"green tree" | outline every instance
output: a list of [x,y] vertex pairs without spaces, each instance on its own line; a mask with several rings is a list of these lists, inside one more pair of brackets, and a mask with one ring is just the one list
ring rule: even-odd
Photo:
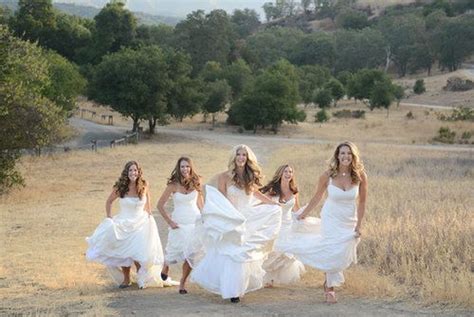
[[413,14],[405,14],[407,15],[395,16],[391,16],[381,19],[379,23],[379,28],[383,34],[387,42],[386,50],[388,53],[388,58],[395,63],[399,76],[401,77],[405,76],[408,69],[414,46],[417,43],[423,42],[423,38],[425,35],[425,27],[424,20],[420,17]]
[[376,68],[384,64],[386,53],[385,49],[386,45],[384,37],[380,31],[370,28],[366,28],[362,30],[340,30],[335,32],[335,55],[336,53],[335,69],[336,73],[343,71],[348,71],[353,72],[363,68]]
[[190,78],[192,67],[190,64],[190,57],[186,54],[169,49],[165,53],[169,77],[171,84],[171,88],[168,93],[166,101],[167,103],[167,113],[181,122],[185,117],[197,114],[201,109],[202,104],[205,100],[205,95],[203,91],[204,83],[198,79],[194,79]]
[[389,115],[389,108],[394,98],[393,92],[393,88],[391,82],[387,80],[383,80],[375,82],[370,94],[369,107],[372,111],[375,108],[383,108],[387,109],[387,118]]
[[22,149],[36,149],[39,153],[42,148],[60,140],[63,134],[62,130],[66,121],[62,109],[45,96],[45,91],[50,87],[49,66],[42,50],[38,46],[12,36],[4,25],[0,25],[0,83],[0,133],[2,137],[0,141],[0,194],[5,192],[11,187],[22,183],[23,179],[16,168],[16,163]]
[[256,33],[248,37],[244,47],[242,50],[242,56],[252,68],[265,68],[275,64],[278,60],[283,59],[289,60],[298,42],[304,37],[304,33],[298,29],[278,27],[272,27]]
[[322,67],[318,65],[308,65],[297,68],[297,72],[299,79],[299,93],[304,104],[310,104],[313,100],[313,94],[316,89],[322,87],[331,77],[329,69]]
[[402,86],[394,84],[392,87],[392,92],[394,97],[397,101],[397,107],[399,107],[399,105],[402,99],[404,98],[405,94],[404,89]]
[[318,105],[321,109],[329,108],[332,101],[332,98],[330,90],[328,89],[323,88],[318,90],[314,92],[313,102]]
[[205,64],[201,71],[200,70],[199,76],[203,81],[208,82],[214,82],[220,79],[222,79],[222,73],[223,71],[220,63],[213,61],[209,61],[205,63]]
[[218,80],[216,81],[207,83],[205,88],[207,92],[207,96],[206,100],[203,105],[203,109],[206,113],[210,113],[212,116],[212,127],[214,127],[216,119],[216,114],[224,110],[226,105],[230,99],[231,93],[231,88],[225,80]]
[[101,103],[109,105],[115,110],[133,120],[133,132],[137,131],[140,119],[147,119],[149,123],[150,133],[154,133],[156,122],[166,114],[166,98],[172,86],[168,72],[168,67],[163,50],[156,46],[150,46],[134,50],[126,48],[104,57],[102,62],[97,66],[89,85],[89,97]]
[[256,132],[258,127],[264,128],[271,125],[273,131],[277,133],[279,127],[284,121],[292,123],[296,123],[305,119],[305,113],[297,109],[297,103],[299,99],[298,90],[298,78],[295,68],[289,62],[282,60],[272,67],[267,69],[257,76],[253,85],[249,86],[245,91],[242,97],[231,108],[232,121]]
[[167,25],[163,24],[155,25],[146,25],[142,24],[142,25],[137,26],[134,47],[152,45],[157,45],[161,47],[174,47],[175,45],[174,30],[172,26]]
[[11,23],[12,28],[17,36],[23,39],[33,41],[38,41],[41,46],[49,47],[49,35],[55,32],[56,26],[56,18],[53,6],[51,0],[37,0],[33,1],[29,0],[19,0],[18,5],[18,9],[15,14],[15,16]]
[[70,62],[65,58],[51,51],[45,54],[49,64],[49,77],[51,81],[51,85],[45,90],[45,95],[57,105],[61,107],[67,114],[71,114],[75,107],[76,99],[78,95],[85,92],[86,80],[81,75],[78,67]]
[[186,51],[191,57],[193,68],[193,73],[197,74],[208,61],[214,61],[223,65],[227,64],[235,38],[230,18],[224,10],[213,10],[207,15],[201,10],[193,12],[187,16],[186,20],[182,21],[176,25],[175,31],[176,39],[176,46]]
[[367,13],[363,12],[349,8],[350,7],[346,7],[340,11],[336,17],[336,25],[341,28],[348,29],[363,29],[369,25]]
[[95,23],[95,31],[93,35],[93,63],[98,63],[105,54],[119,51],[123,47],[131,47],[134,41],[136,34],[137,21],[132,12],[125,8],[125,3],[120,0],[112,0],[94,17]]
[[253,79],[253,75],[252,71],[246,62],[242,59],[238,59],[233,63],[225,67],[222,71],[222,76],[227,82],[230,86],[232,90],[232,99],[237,100],[242,94],[244,90],[248,85],[252,83]]
[[345,94],[345,90],[344,87],[341,82],[334,78],[332,78],[325,86],[326,90],[327,88],[331,94],[334,104],[334,106],[336,106],[338,101],[343,98]]
[[467,16],[451,19],[441,26],[439,31],[435,37],[438,49],[439,61],[442,66],[446,67],[451,71],[457,70],[463,61],[474,53],[474,18],[468,15]]
[[371,98],[375,85],[380,82],[391,82],[390,78],[383,72],[379,70],[371,69],[361,69],[352,76],[347,85],[347,94],[349,98],[355,98],[356,100],[360,100],[366,103]]
[[336,55],[333,38],[327,34],[319,33],[313,33],[304,36],[296,45],[292,54],[291,55],[291,61],[297,65],[312,65],[316,64],[330,68],[334,66]]
[[259,16],[255,10],[247,9],[247,8],[243,10],[235,9],[230,19],[234,29],[235,33],[239,35],[240,38],[245,38],[252,34],[259,28],[260,24]]

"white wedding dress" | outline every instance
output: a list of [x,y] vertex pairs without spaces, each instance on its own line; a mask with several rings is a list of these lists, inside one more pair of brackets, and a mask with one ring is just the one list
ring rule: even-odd
[[279,284],[289,284],[297,282],[300,280],[301,275],[305,273],[305,269],[303,263],[298,260],[293,254],[284,252],[283,250],[291,249],[291,243],[299,243],[298,238],[293,229],[293,221],[292,213],[295,203],[295,198],[293,195],[292,198],[282,205],[282,221],[280,230],[273,246],[273,251],[268,256],[263,265],[263,269],[267,272],[264,279],[264,283]]
[[86,256],[87,260],[98,262],[107,266],[112,277],[116,283],[120,284],[123,280],[123,275],[121,271],[121,267],[130,267],[136,260],[141,266],[139,271],[131,276],[141,288],[150,287],[162,287],[163,283],[160,275],[164,260],[162,248],[155,219],[144,210],[146,199],[140,199],[136,197],[125,197],[119,199],[120,209],[119,213],[112,218],[107,218],[102,221],[96,229],[92,236],[86,238],[88,245]]
[[351,263],[357,263],[356,249],[360,239],[355,237],[354,229],[357,221],[356,202],[358,195],[359,186],[354,186],[346,191],[334,185],[331,178],[327,189],[328,195],[321,212],[320,230],[319,227],[319,218],[307,218],[301,221],[296,221],[293,225],[293,230],[295,233],[295,238],[285,245],[281,246],[282,252],[286,252],[294,255],[299,260],[305,264],[325,272],[327,285],[328,287],[339,286],[344,282],[343,270],[347,269]]
[[245,191],[233,185],[227,188],[227,198],[215,188],[211,186],[206,186],[206,197],[202,215],[202,223],[198,227],[196,232],[200,232],[200,242],[204,250],[204,256],[198,261],[194,258],[191,280],[211,292],[221,295],[224,299],[243,296],[245,293],[262,288],[265,273],[262,266],[268,252],[269,243],[277,236],[281,223],[281,206],[262,204],[252,195],[247,195]]
[[173,264],[183,262],[187,257],[185,253],[186,246],[193,242],[191,240],[195,238],[194,233],[196,221],[200,218],[200,211],[197,205],[198,191],[194,190],[188,194],[184,194],[179,192],[175,192],[172,197],[174,206],[171,217],[174,222],[178,224],[179,227],[175,229],[169,228],[168,239],[165,251],[165,260],[167,264]]

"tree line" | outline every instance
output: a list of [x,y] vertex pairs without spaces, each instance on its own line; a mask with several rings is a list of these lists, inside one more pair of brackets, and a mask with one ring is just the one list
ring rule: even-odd
[[[203,112],[214,123],[216,114],[225,110],[228,114],[228,122],[253,131],[269,128],[276,132],[283,122],[295,123],[305,119],[305,113],[296,106],[300,103],[329,107],[345,96],[363,101],[372,109],[382,107],[388,109],[392,101],[403,97],[403,88],[393,85],[386,71],[394,68],[399,76],[422,70],[430,72],[434,65],[447,70],[455,70],[474,50],[474,18],[463,12],[469,9],[469,2],[463,7],[458,2],[437,0],[428,5],[389,7],[381,16],[371,17],[368,9],[355,6],[355,1],[295,1],[281,0],[263,5],[268,23],[262,24],[255,10],[235,10],[231,15],[220,9],[207,13],[201,10],[194,11],[174,27],[163,25],[139,25],[133,13],[126,9],[123,1],[113,0],[106,4],[92,20],[61,13],[53,8],[51,0],[20,0],[14,13],[0,7],[0,22],[2,26],[2,56],[3,80],[12,85],[2,85],[0,119],[2,128],[17,122],[38,122],[38,138],[30,137],[32,125],[15,126],[16,135],[2,145],[2,162],[18,156],[19,149],[30,148],[40,149],[57,141],[66,118],[74,108],[75,97],[79,94],[108,105],[133,121],[133,130],[137,130],[142,121],[147,122],[149,132],[153,133],[156,126]],[[308,21],[330,17],[336,28],[326,32],[310,30]]]

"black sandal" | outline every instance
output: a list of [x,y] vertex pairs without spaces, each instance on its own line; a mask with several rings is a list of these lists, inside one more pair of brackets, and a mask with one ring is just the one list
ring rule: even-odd
[[185,289],[179,289],[179,294],[186,294],[189,292]]
[[233,303],[239,303],[240,302],[240,298],[238,297],[234,297],[229,300]]

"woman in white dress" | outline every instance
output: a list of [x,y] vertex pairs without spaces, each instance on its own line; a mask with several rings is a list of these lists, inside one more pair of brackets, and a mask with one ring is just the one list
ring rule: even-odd
[[[163,287],[160,273],[163,263],[163,252],[155,220],[151,214],[150,196],[148,184],[143,178],[141,169],[137,162],[130,160],[125,166],[118,181],[114,185],[113,189],[106,202],[106,218],[98,226],[92,236],[86,238],[88,245],[86,256],[88,260],[98,262],[107,266],[114,280],[118,283],[120,288],[128,288],[131,284],[130,268],[132,264],[136,264],[137,272],[136,280],[140,289],[150,286]],[[120,209],[119,213],[112,217],[111,206],[115,199],[119,199]]]
[[207,290],[220,295],[225,299],[230,298],[231,302],[238,303],[245,293],[262,288],[265,271],[261,268],[267,253],[265,247],[276,237],[281,223],[281,208],[278,203],[265,196],[257,190],[261,187],[262,173],[254,154],[247,145],[237,145],[232,151],[228,166],[228,170],[218,175],[218,189],[211,186],[206,186],[206,197],[202,215],[202,226],[204,250],[205,254],[201,261],[193,268],[191,279]]
[[305,244],[298,247],[293,246],[291,252],[297,256],[303,263],[325,272],[326,278],[324,284],[325,296],[328,303],[337,303],[334,287],[339,286],[344,282],[343,271],[352,263],[357,261],[356,248],[361,236],[361,225],[365,210],[368,187],[367,176],[360,158],[358,148],[352,143],[347,141],[339,144],[336,148],[328,170],[320,176],[316,191],[308,205],[297,218],[303,220],[311,210],[318,205],[326,191],[328,195],[321,210],[321,232],[318,238],[308,239]]
[[[187,157],[180,157],[168,180],[166,188],[158,201],[157,208],[169,226],[168,240],[165,250],[165,264],[162,271],[162,277],[165,281],[168,280],[169,264],[183,263],[182,270],[182,275],[179,286],[179,294],[188,294],[185,285],[186,281],[192,269],[185,254],[185,249],[194,237],[194,232],[196,220],[200,218],[200,211],[203,206],[203,199],[200,178],[195,171],[192,160]],[[173,198],[173,211],[171,216],[166,212],[164,207],[170,196]]]
[[300,280],[300,276],[305,272],[304,266],[293,254],[281,251],[287,249],[291,249],[291,244],[296,242],[297,238],[293,231],[293,221],[292,212],[298,211],[299,207],[299,200],[298,189],[294,175],[294,170],[292,166],[286,164],[279,167],[276,171],[271,181],[259,190],[263,193],[282,204],[282,222],[280,230],[273,246],[273,250],[265,261],[263,267],[266,272],[264,280],[267,287],[271,287],[275,284],[289,284],[294,283]]

